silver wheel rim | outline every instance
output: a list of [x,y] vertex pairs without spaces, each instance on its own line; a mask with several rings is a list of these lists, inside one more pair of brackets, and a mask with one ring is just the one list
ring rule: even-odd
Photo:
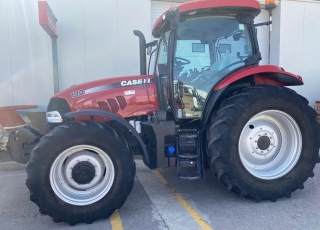
[[292,117],[286,113],[278,110],[269,110],[260,113],[251,118],[244,127],[241,133],[239,141],[239,153],[242,163],[248,172],[250,172],[252,175],[261,179],[270,180],[282,177],[291,171],[296,164],[300,156],[302,147],[302,136],[298,125]]
[[[96,147],[88,145],[79,145],[70,148],[61,153],[56,159],[53,164],[50,171],[50,184],[55,194],[62,200],[70,204],[81,206],[94,203],[103,198],[109,191],[114,181],[115,172],[113,163],[109,156],[102,150]],[[89,183],[83,184],[78,184],[72,177],[72,173],[73,167],[77,165],[80,162],[89,162],[93,165],[95,174],[93,179]]]

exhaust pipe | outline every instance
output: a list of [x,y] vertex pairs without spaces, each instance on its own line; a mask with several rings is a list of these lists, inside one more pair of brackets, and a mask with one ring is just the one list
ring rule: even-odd
[[140,57],[140,75],[145,75],[147,74],[146,59],[146,42],[145,37],[142,32],[138,30],[135,30],[133,31],[134,35],[139,37],[139,41]]

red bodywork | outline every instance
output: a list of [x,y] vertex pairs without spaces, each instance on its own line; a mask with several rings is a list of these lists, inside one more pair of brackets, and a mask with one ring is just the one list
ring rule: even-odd
[[220,81],[214,88],[214,90],[218,90],[222,89],[226,87],[232,83],[248,76],[254,76],[254,81],[256,85],[265,84],[284,86],[303,85],[303,81],[301,77],[285,71],[278,66],[268,65],[262,66],[250,66],[244,67],[232,73]]
[[[144,76],[132,76],[112,78],[104,79],[90,82],[74,86],[63,91],[55,95],[54,98],[64,98],[68,103],[72,111],[75,111],[87,109],[102,109],[113,112],[122,117],[131,117],[151,114],[155,110],[159,110],[158,100],[156,91],[155,76],[153,75],[146,75]],[[86,119],[84,116],[78,119]]]
[[160,16],[155,23],[153,27],[152,34],[155,38],[160,36],[159,29],[161,27],[163,20],[163,15],[170,11],[174,8],[179,8],[180,14],[181,14],[198,10],[203,9],[207,9],[223,7],[230,7],[237,8],[235,7],[251,8],[259,13],[260,11],[260,4],[258,1],[254,0],[196,0],[188,2],[182,3],[169,9]]

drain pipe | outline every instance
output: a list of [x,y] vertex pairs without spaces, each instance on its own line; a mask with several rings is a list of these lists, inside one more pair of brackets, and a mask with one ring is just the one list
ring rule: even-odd
[[269,42],[268,46],[269,44],[268,51],[268,64],[270,64],[271,48],[271,40],[272,24],[272,13],[273,9],[277,8],[276,7],[275,0],[265,0],[265,10],[268,10],[269,12]]

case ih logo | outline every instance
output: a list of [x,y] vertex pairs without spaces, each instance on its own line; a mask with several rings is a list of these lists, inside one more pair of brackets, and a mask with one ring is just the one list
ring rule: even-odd
[[150,79],[137,79],[139,80],[135,80],[123,81],[121,82],[121,86],[125,86],[136,85],[143,84],[147,84],[151,82]]

